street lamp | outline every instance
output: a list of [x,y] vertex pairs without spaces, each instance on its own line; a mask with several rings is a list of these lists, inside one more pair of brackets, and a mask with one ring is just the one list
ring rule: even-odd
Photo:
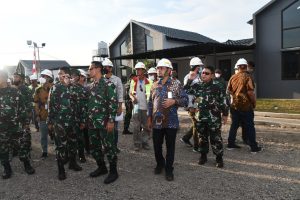
[[[33,67],[32,72],[33,74],[36,73],[38,77],[38,73],[40,73],[40,62],[39,49],[45,47],[46,45],[46,43],[41,43],[41,46],[38,46],[37,43],[31,40],[27,40],[27,44],[29,47],[33,47],[34,49],[34,56]],[[36,67],[36,50],[37,48],[38,58],[38,64]]]

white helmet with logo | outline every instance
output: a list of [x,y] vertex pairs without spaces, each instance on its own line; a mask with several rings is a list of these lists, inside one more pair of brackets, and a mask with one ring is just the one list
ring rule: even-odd
[[110,59],[107,58],[106,57],[102,63],[103,66],[108,66],[113,67],[113,64]]
[[135,65],[135,69],[146,69],[145,64],[141,62],[139,62]]
[[166,67],[172,69],[173,69],[171,61],[165,58],[162,58],[157,64],[156,68],[159,67]]
[[148,70],[148,74],[157,73],[155,68],[153,67]]
[[237,67],[241,65],[248,65],[248,64],[246,60],[247,59],[241,58],[237,61],[236,65]]
[[41,75],[45,75],[51,77],[49,78],[53,78],[53,75],[51,71],[47,69],[43,70],[41,73]]
[[190,66],[199,66],[204,65],[201,59],[197,57],[195,57],[191,59],[190,62]]

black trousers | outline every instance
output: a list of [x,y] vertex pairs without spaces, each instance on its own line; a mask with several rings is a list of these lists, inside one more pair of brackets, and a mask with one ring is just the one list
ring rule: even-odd
[[[173,166],[175,151],[175,146],[177,129],[169,128],[164,128],[162,129],[153,129],[153,135],[152,133],[153,139],[153,143],[155,155],[156,163],[157,161],[157,166],[165,167],[166,172],[172,172],[173,170]],[[162,145],[164,141],[164,137],[166,141],[166,147],[167,151],[166,153],[166,157],[165,159],[162,153]]]

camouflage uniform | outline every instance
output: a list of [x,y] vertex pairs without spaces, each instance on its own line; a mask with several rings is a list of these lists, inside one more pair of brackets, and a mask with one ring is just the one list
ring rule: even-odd
[[110,163],[116,165],[117,158],[116,145],[114,142],[114,133],[107,133],[106,128],[106,124],[108,120],[113,121],[116,115],[118,106],[116,88],[114,84],[110,82],[106,82],[103,77],[97,82],[93,82],[90,86],[88,95],[87,112],[87,122],[89,130],[89,134],[91,145],[91,153],[94,158],[97,162],[104,161],[104,154],[102,150],[102,146],[107,153],[107,158]]
[[1,164],[9,161],[9,153],[13,147],[16,148],[18,147],[18,136],[20,128],[19,125],[20,118],[25,115],[25,105],[23,100],[22,102],[21,93],[16,88],[10,87],[6,87],[4,88],[0,88],[0,158]]
[[77,141],[76,134],[74,130],[75,121],[74,114],[74,105],[72,107],[70,87],[66,86],[59,82],[54,85],[50,90],[50,93],[48,102],[49,106],[48,111],[48,116],[47,123],[53,125],[55,135],[56,153],[56,157],[59,162],[68,160],[68,153],[70,156],[70,158],[74,158],[76,156],[77,148]]
[[80,131],[80,124],[82,123],[84,124],[85,123],[84,114],[82,113],[86,112],[87,92],[83,86],[78,83],[74,83],[70,86],[71,98],[71,103],[74,107],[75,119],[75,130],[77,137],[78,152],[83,153],[84,153],[84,133],[81,129]]
[[13,140],[13,151],[15,151],[19,148],[19,157],[21,161],[29,160],[30,158],[31,144],[31,133],[29,127],[30,122],[32,114],[33,104],[32,106],[33,99],[32,94],[30,90],[27,86],[21,84],[18,88],[21,94],[21,98],[19,98],[23,101],[25,108],[23,115],[20,119],[21,130],[18,134]]
[[221,133],[221,113],[225,116],[229,115],[228,114],[229,107],[225,91],[221,89],[219,85],[211,81],[207,83],[202,82],[191,86],[191,81],[189,81],[185,87],[188,93],[195,96],[195,103],[198,103],[199,115],[197,121],[197,129],[199,136],[199,149],[200,153],[207,154],[209,150],[209,146],[208,137],[210,137],[210,142],[212,147],[213,153],[217,156],[223,156],[223,147]]
[[125,98],[125,102],[126,112],[124,122],[124,132],[129,130],[130,121],[132,117],[132,112],[133,106],[132,101],[129,95],[129,94],[131,79],[129,79],[127,83],[125,85],[125,92],[126,90]]

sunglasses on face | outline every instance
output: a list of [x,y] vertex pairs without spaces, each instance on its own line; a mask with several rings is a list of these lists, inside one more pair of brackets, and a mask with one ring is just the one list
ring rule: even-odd
[[211,73],[203,71],[202,74],[205,75],[210,75]]

